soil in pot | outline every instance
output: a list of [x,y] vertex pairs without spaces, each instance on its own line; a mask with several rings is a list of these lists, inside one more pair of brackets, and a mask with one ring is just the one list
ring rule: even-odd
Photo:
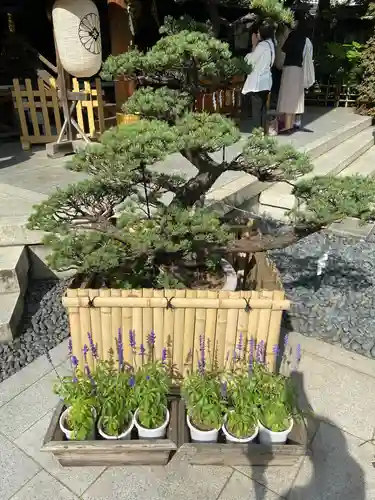
[[132,430],[134,426],[134,416],[131,419],[123,423],[121,433],[115,434],[107,427],[103,424],[103,420],[104,419],[100,418],[98,424],[98,431],[100,435],[105,439],[109,440],[124,439],[130,439]]
[[199,427],[194,423],[190,419],[189,415],[186,415],[187,424],[189,429],[192,442],[217,442],[218,439],[219,429],[212,428],[212,426],[205,426],[199,422]]
[[251,442],[257,437],[258,433],[258,427],[256,423],[250,424],[244,435],[238,435],[238,431],[236,434],[233,424],[229,421],[228,423],[228,416],[225,416],[224,422],[222,428],[223,434],[225,435],[226,441],[233,442],[242,443]]

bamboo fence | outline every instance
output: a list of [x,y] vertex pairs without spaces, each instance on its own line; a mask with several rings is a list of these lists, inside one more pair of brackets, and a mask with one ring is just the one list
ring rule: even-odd
[[[61,130],[63,119],[62,109],[59,102],[56,82],[55,78],[50,78],[49,87],[42,78],[37,80],[37,88],[33,88],[31,79],[26,79],[22,86],[19,79],[14,79],[12,95],[14,106],[18,114],[21,131],[20,141],[23,149],[28,151],[32,144],[46,144],[56,141]],[[81,129],[92,139],[103,133],[105,128],[101,82],[99,78],[95,79],[95,83],[87,81],[80,82],[73,77],[72,86],[74,92],[83,92],[86,96],[86,100],[78,101],[74,116]]]
[[134,355],[128,339],[128,331],[134,330],[138,347],[136,357],[138,363],[142,361],[138,353],[140,344],[147,346],[148,335],[153,331],[156,337],[154,352],[157,359],[161,359],[163,348],[167,348],[168,360],[179,373],[183,374],[197,366],[200,339],[203,334],[215,355],[219,366],[223,367],[228,353],[233,353],[241,335],[245,346],[251,338],[258,344],[263,341],[265,348],[265,358],[269,369],[274,370],[276,365],[276,356],[274,346],[279,344],[280,330],[283,311],[289,309],[290,304],[285,295],[277,274],[264,255],[258,254],[257,265],[253,267],[249,275],[255,287],[265,288],[261,290],[226,292],[228,291],[178,289],[172,290],[140,289],[136,290],[69,288],[62,301],[68,312],[73,352],[82,364],[82,352],[84,345],[88,345],[88,333],[91,333],[101,359],[107,359],[111,349],[116,355],[118,333],[121,328],[123,339],[125,360],[132,364]]

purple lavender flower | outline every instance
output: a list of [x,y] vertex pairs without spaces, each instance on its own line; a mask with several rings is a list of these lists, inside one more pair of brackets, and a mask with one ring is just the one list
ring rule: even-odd
[[139,354],[142,358],[143,359],[145,355],[146,351],[144,346],[142,343],[140,346],[140,350]]
[[276,357],[279,355],[280,351],[279,345],[277,344],[275,344],[272,349],[273,355],[274,353]]
[[134,387],[135,383],[135,377],[133,376],[131,376],[129,380],[129,385],[130,387]]
[[205,350],[205,337],[204,335],[200,335],[199,339],[200,349],[201,352]]
[[227,382],[225,381],[221,383],[221,397],[225,399],[227,396]]
[[130,347],[134,350],[136,347],[135,331],[133,330],[129,330],[129,343]]
[[146,377],[147,382],[149,379],[150,381],[150,377],[148,374]]
[[243,333],[241,332],[239,336],[237,347],[237,348],[240,354],[242,352],[243,348]]
[[264,342],[262,339],[257,346],[256,351],[256,361],[261,364],[264,363]]
[[69,337],[68,344],[68,348],[69,356],[73,355],[72,354],[72,339],[73,338]]
[[202,362],[199,358],[197,363],[198,367],[198,373],[201,375],[205,374],[204,373],[204,365],[203,367]]
[[249,341],[249,373],[251,373],[253,368],[254,352],[254,339],[251,337]]
[[87,363],[86,362],[84,369],[86,374],[89,379],[91,384],[93,385],[91,386],[95,386],[95,382],[93,378],[89,367]]
[[74,383],[78,383],[78,379],[75,375],[72,379],[73,384]]
[[89,351],[88,347],[85,343],[84,346],[82,350],[84,356],[84,360],[86,364],[87,362],[87,355]]
[[167,359],[167,349],[164,347],[162,350],[162,356],[161,360],[162,364],[165,364]]
[[149,335],[148,336],[148,343],[150,346],[154,346],[155,344],[156,335],[155,335],[154,331],[151,331]]
[[78,366],[79,362],[76,356],[72,355],[71,358],[71,363],[73,368],[76,369]]
[[287,333],[284,338],[284,348],[285,350],[288,344],[289,339],[289,335]]
[[97,346],[94,344],[92,335],[89,331],[87,334],[89,342],[90,348],[92,355],[96,360],[98,356],[97,351]]
[[123,368],[124,362],[124,348],[123,344],[122,331],[120,327],[118,331],[117,346],[118,356],[119,368],[120,372]]
[[298,344],[296,350],[296,355],[297,367],[301,359],[301,346],[302,345]]

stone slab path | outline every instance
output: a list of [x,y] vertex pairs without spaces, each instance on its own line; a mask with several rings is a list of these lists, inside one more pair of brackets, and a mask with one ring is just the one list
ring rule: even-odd
[[[52,384],[56,376],[45,357],[40,357],[16,374],[0,384],[0,500],[153,500],[259,500],[375,500],[375,470],[371,464],[375,451],[373,445],[367,441],[373,437],[375,406],[375,362],[328,344],[293,333],[290,337],[291,360],[299,343],[302,347],[302,359],[296,375],[303,388],[304,396],[323,420],[314,440],[312,457],[304,458],[295,467],[205,467],[189,466],[176,456],[166,467],[122,467],[62,468],[50,454],[39,451],[57,398],[52,393]],[[61,374],[68,372],[67,346],[65,342],[51,351],[53,362]]]

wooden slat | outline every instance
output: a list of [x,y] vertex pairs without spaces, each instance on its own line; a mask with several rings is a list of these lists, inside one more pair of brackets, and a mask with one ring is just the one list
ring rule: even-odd
[[25,79],[25,83],[28,95],[27,97],[30,108],[30,115],[34,134],[36,137],[40,137],[40,132],[39,128],[38,121],[35,104],[34,99],[33,91],[31,81],[29,78]]
[[[119,330],[121,330],[121,335],[123,335],[122,328],[121,329],[122,323],[122,314],[121,307],[112,307],[111,310],[111,330],[112,344],[112,348],[115,354],[115,359],[118,360],[118,355],[117,342],[119,334]],[[121,297],[121,289],[111,289],[111,297]]]
[[[100,310],[101,323],[101,327],[103,347],[102,351],[105,359],[108,359],[109,352],[112,347],[111,328],[111,307],[101,307]],[[102,297],[110,297],[110,289],[100,289],[98,299],[94,302],[96,302]]]
[[56,80],[51,78],[50,83],[52,88],[51,91],[51,95],[53,106],[54,112],[55,122],[57,133],[58,135],[60,132],[62,127],[60,113],[59,100],[58,102],[57,89],[54,93],[52,89],[56,89]]
[[[183,375],[185,375],[192,370],[193,366],[194,340],[195,316],[195,309],[185,309],[183,342]],[[197,294],[196,290],[186,290],[186,298],[194,298]]]
[[[103,359],[103,348],[101,326],[100,311],[101,310],[95,307],[91,307],[89,310],[90,314],[90,322],[91,328],[90,332],[92,335],[94,345],[97,344],[98,352],[99,359]],[[96,297],[100,296],[99,295],[99,290],[89,289],[88,292],[90,299],[95,301]]]
[[194,339],[193,365],[193,369],[197,369],[198,365],[198,361],[201,357],[200,346],[200,342],[201,338],[205,336],[206,322],[206,309],[198,307],[202,303],[202,299],[206,299],[208,292],[207,290],[197,290],[198,308],[196,309],[195,316]]
[[17,79],[13,79],[13,82],[14,90],[12,94],[15,99],[19,116],[21,128],[22,135],[24,140],[28,140],[29,135],[27,123],[25,114],[22,101],[19,80]]
[[[142,343],[146,349],[147,346],[145,345],[147,340],[143,336],[143,328],[142,324],[143,322],[142,309],[138,307],[132,307],[132,320],[133,330],[135,331],[135,335],[138,351],[139,354],[139,349]],[[138,298],[142,297],[142,290],[132,289],[131,292],[131,297],[138,297]],[[138,356],[139,362],[146,361],[146,357],[140,358],[142,357]]]
[[[168,362],[173,365],[173,353],[174,321],[174,309],[172,308],[167,309],[165,305],[164,310],[163,337],[163,347],[167,348],[168,356]],[[175,297],[175,290],[170,290],[166,289],[164,292],[164,296],[168,299]],[[166,300],[163,300],[163,303],[166,304]]]
[[[88,333],[91,333],[90,309],[86,308],[79,308],[80,329],[81,335],[80,334],[81,340],[81,349],[85,346],[89,347]],[[87,295],[88,291],[84,289],[77,289],[77,296],[83,296]],[[87,358],[87,362],[91,370],[93,367],[93,362],[92,357],[90,352]]]
[[89,135],[94,138],[95,132],[95,126],[93,108],[92,102],[93,100],[91,93],[91,91],[90,82],[86,81],[84,83],[84,87],[85,93],[86,91],[89,96],[89,100],[85,101],[85,105],[87,109],[88,123],[89,131]]
[[[164,336],[163,338],[164,330],[164,308],[153,308],[153,330],[155,334],[155,351],[156,359],[161,359],[162,355],[162,351],[165,346],[164,343]],[[153,297],[160,298],[164,297],[164,290],[156,290],[156,288],[153,292]]]
[[95,79],[96,88],[97,100],[98,113],[99,129],[100,134],[101,134],[105,131],[104,110],[104,104],[102,90],[101,84],[101,80],[99,78]]
[[[259,313],[258,327],[257,332],[257,344],[263,341],[264,347],[268,346],[268,334],[271,316],[271,309],[262,309]],[[267,298],[272,299],[273,295],[273,291],[263,291],[259,293],[263,297]],[[266,352],[264,349],[264,355]]]
[[[225,341],[225,348],[224,348],[226,358],[229,353],[229,363],[233,358],[234,352],[236,344],[237,326],[238,320],[238,313],[239,313],[238,309],[233,308],[228,311],[226,328]],[[229,299],[236,297],[237,293],[235,292],[229,292]],[[244,302],[245,301],[241,300],[241,306],[244,307]]]
[[[224,367],[226,356],[226,350],[225,352],[226,344],[225,340],[226,336],[226,329],[228,313],[228,310],[224,309],[218,309],[217,314],[217,320],[215,342],[215,353],[219,367],[220,368]],[[220,291],[219,297],[224,299],[229,297],[229,291]]]
[[[83,103],[82,101],[78,101],[76,107],[76,112],[77,120],[79,127],[83,130],[85,130],[83,116],[82,107],[83,109]],[[79,92],[79,83],[77,79],[73,77],[72,81],[73,87],[73,91],[75,92]]]
[[[184,370],[184,348],[185,338],[183,334],[184,330],[185,322],[185,309],[179,308],[174,311],[174,324],[173,353],[173,363],[177,369],[180,374],[182,374]],[[175,297],[186,297],[186,290],[181,289],[175,291]]]
[[40,95],[42,110],[44,124],[45,130],[45,135],[50,136],[52,135],[49,117],[47,106],[46,96],[44,86],[42,80],[38,79],[38,86]]
[[[207,357],[207,361],[212,364],[214,355],[215,347],[215,342],[217,322],[217,317],[218,309],[207,309],[206,314],[206,320],[205,333],[207,349],[206,352]],[[209,290],[207,294],[207,298],[218,298],[218,291],[213,290]]]
[[[133,358],[134,354],[132,351],[130,344],[129,332],[132,330],[132,308],[121,308],[122,320],[122,325],[124,348],[124,360],[129,363],[133,365]],[[130,294],[129,290],[121,290],[121,296],[126,297]]]
[[[271,371],[276,371],[277,357],[278,350],[273,349],[274,346],[279,346],[280,336],[281,323],[282,319],[282,311],[273,311],[272,310],[268,329],[267,348],[267,353],[266,357],[268,369]],[[283,299],[285,295],[283,291],[273,291],[273,299],[278,300]]]

